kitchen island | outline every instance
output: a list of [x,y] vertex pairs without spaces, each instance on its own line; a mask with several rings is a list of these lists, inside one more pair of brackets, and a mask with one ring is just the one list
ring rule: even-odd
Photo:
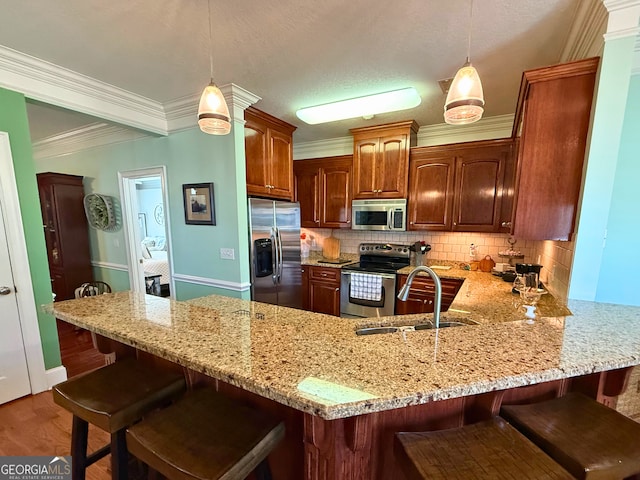
[[[479,419],[478,415],[495,413],[501,402],[561,393],[569,389],[589,390],[594,396],[618,394],[598,372],[615,371],[640,364],[640,308],[578,301],[568,304],[573,316],[541,318],[531,325],[523,321],[497,322],[456,328],[361,336],[354,331],[368,323],[367,319],[347,319],[220,296],[211,296],[184,302],[128,292],[118,293],[57,303],[48,307],[56,317],[177,364],[214,380],[220,390],[281,415],[287,424],[287,438],[274,465],[275,478],[308,479],[393,478],[392,440],[394,431],[448,428]],[[377,323],[419,322],[424,314],[376,319]]]

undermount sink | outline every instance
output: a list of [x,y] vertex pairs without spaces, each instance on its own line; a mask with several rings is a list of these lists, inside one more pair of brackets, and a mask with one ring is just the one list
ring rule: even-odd
[[[361,335],[384,334],[405,331],[409,331],[431,329],[435,328],[432,322],[408,326],[400,326],[396,327],[392,326],[382,327],[371,327],[361,328],[356,330],[356,335]],[[441,321],[438,327],[442,328],[460,326],[465,326],[468,324],[455,321]]]

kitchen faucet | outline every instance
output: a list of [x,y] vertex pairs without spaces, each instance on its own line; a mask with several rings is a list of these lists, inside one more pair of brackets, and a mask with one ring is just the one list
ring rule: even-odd
[[407,281],[398,293],[397,298],[402,301],[407,301],[411,285],[415,276],[420,272],[425,272],[433,279],[435,286],[434,315],[434,319],[435,329],[439,328],[440,313],[441,307],[442,288],[440,279],[436,273],[431,268],[424,266],[417,266],[408,276]]

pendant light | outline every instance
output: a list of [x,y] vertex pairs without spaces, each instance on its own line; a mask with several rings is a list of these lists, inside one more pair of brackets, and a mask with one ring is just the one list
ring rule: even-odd
[[458,70],[452,82],[448,92],[444,108],[444,118],[446,123],[451,124],[469,124],[480,120],[484,111],[484,101],[482,85],[478,74],[475,68],[470,63],[471,34],[472,24],[473,0],[470,0],[470,18],[469,25],[467,58],[463,67]]
[[204,89],[199,103],[198,114],[198,124],[200,128],[204,133],[216,135],[225,135],[229,133],[231,129],[229,110],[223,95],[221,91],[213,81],[212,29],[211,10],[210,6],[211,0],[208,0],[209,28],[210,77],[211,79],[210,84]]

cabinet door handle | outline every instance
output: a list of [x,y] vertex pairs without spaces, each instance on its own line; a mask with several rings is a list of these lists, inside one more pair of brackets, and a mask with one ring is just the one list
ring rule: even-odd
[[1,287],[0,288],[0,295],[7,295],[11,293],[11,288],[3,286]]
[[511,226],[511,222],[509,221],[504,221],[506,222],[502,222],[501,225],[503,227],[509,227]]
[[339,287],[335,288],[335,291],[338,292],[339,291]]
[[410,225],[414,225],[414,224],[413,220],[411,223],[410,221]]

